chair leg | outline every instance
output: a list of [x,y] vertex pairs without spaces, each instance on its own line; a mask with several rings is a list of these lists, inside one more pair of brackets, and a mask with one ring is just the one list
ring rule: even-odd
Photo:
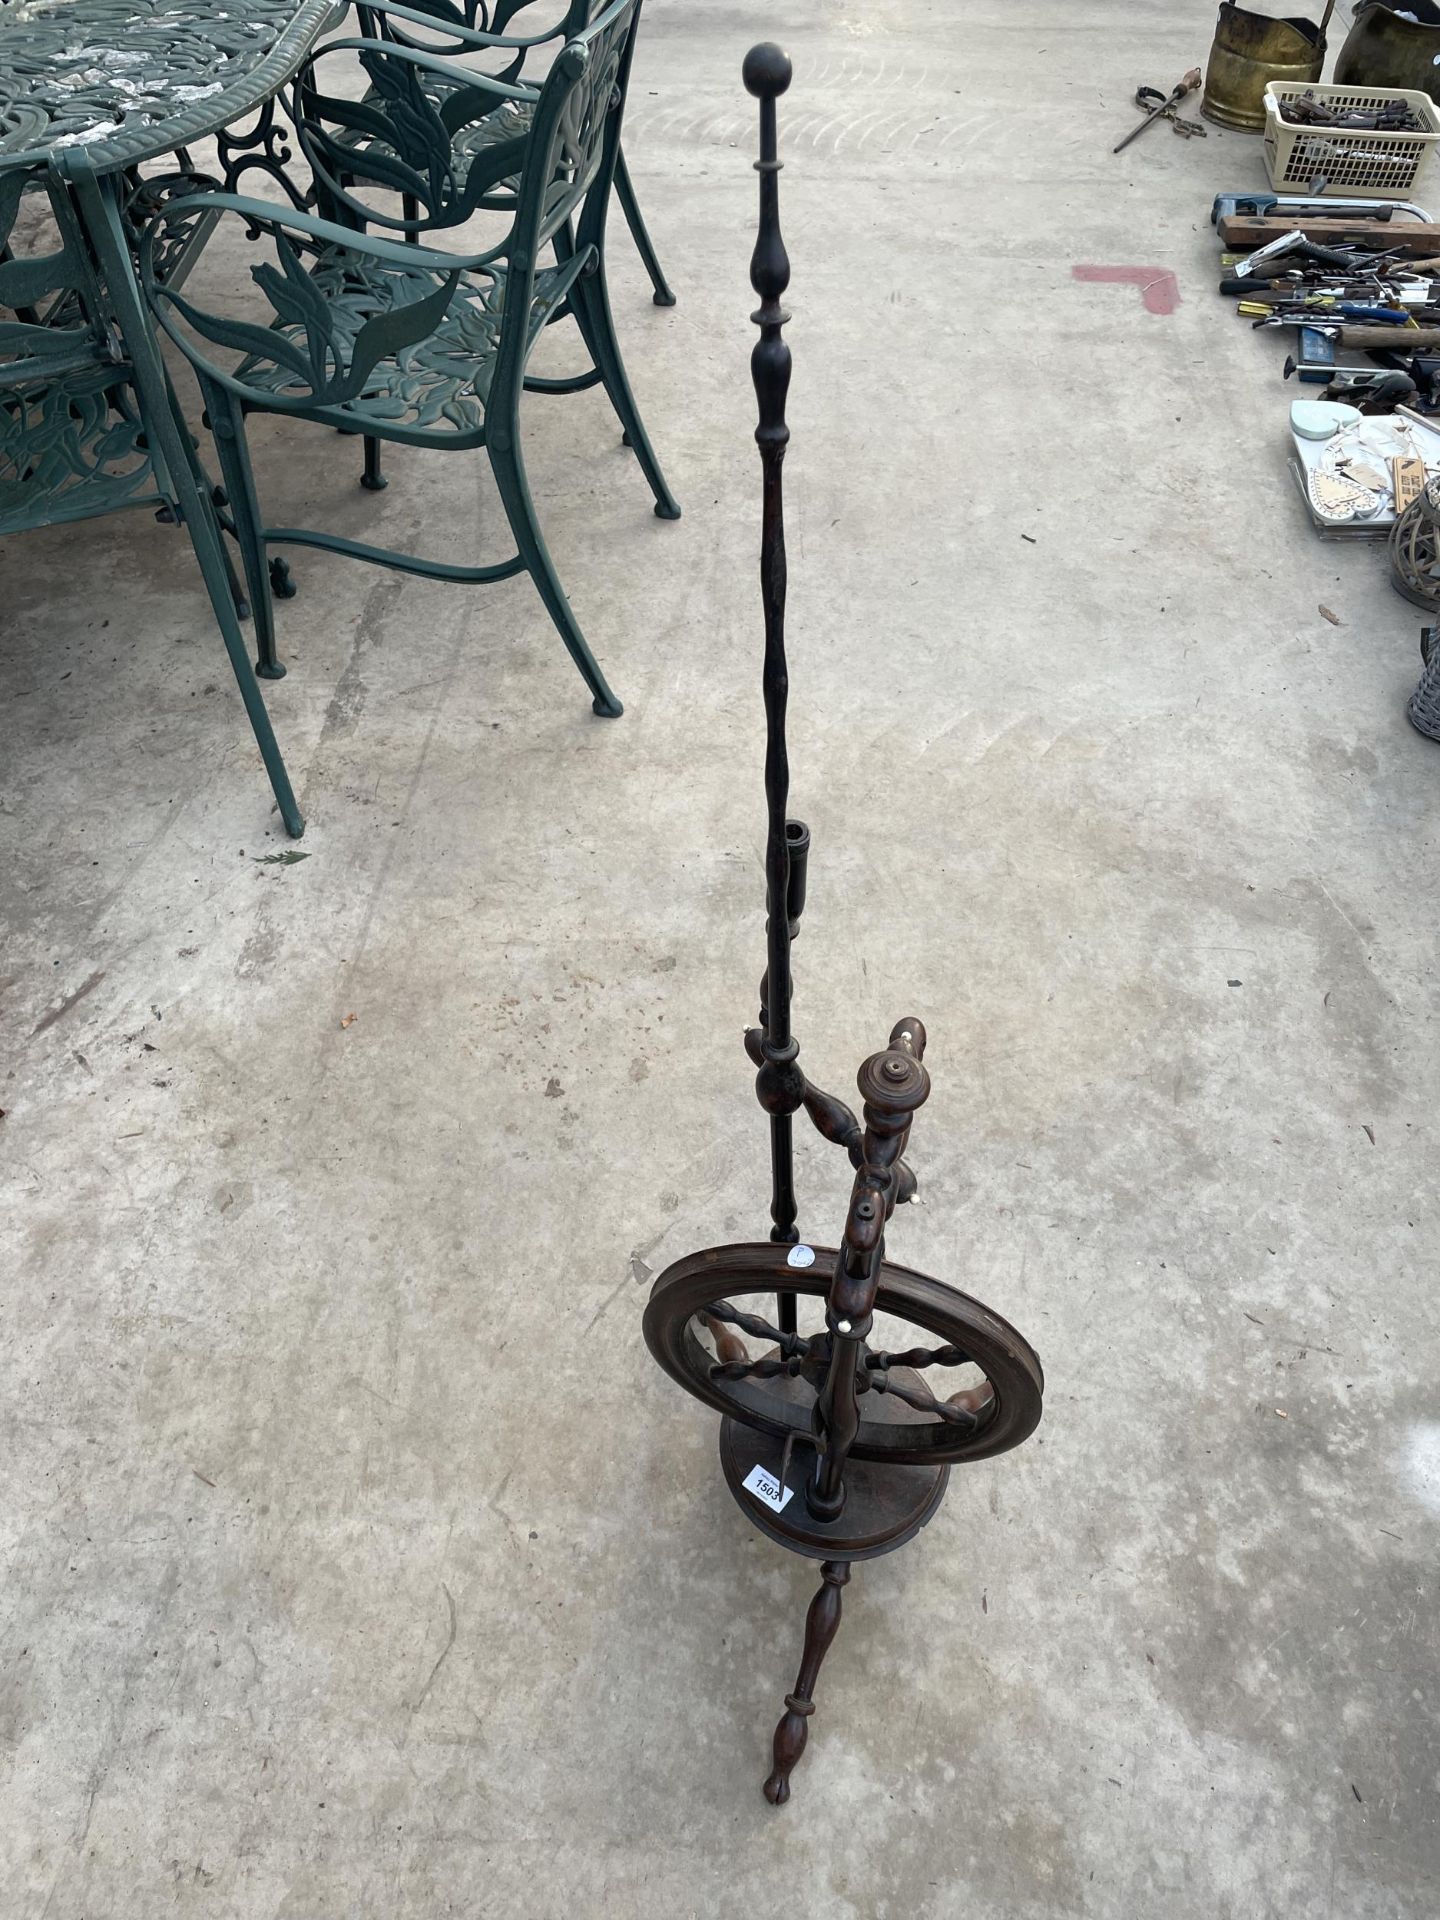
[[257,653],[256,671],[261,678],[280,679],[286,674],[285,665],[277,658],[271,576],[267,563],[263,528],[245,434],[243,412],[239,400],[225,389],[207,381],[202,383],[203,397],[220,460],[223,481],[232,512],[253,613]]
[[[251,616],[251,601],[236,572],[227,541],[222,538],[219,544],[227,578],[238,619],[248,621]],[[202,472],[196,483],[204,488],[208,483]],[[214,488],[215,495],[225,497],[223,488]],[[221,504],[218,497],[215,504]]]
[[360,484],[366,490],[376,492],[384,490],[389,482],[383,473],[381,465],[381,441],[367,434],[364,438],[364,467]]
[[588,646],[559,580],[536,518],[519,444],[518,413],[513,411],[508,422],[493,422],[486,445],[500,496],[523,562],[571,656],[592,693],[593,711],[602,717],[617,718],[624,711]]
[[617,156],[614,180],[615,191],[635,245],[652,284],[654,305],[664,307],[676,305],[676,296],[667,283],[640,210],[622,148]]
[[[228,504],[223,489],[215,486],[200,459],[197,445],[187,426],[182,437],[196,489],[218,507]],[[242,621],[250,619],[250,604],[236,571],[226,539],[220,538],[219,549],[237,618]],[[173,498],[174,491],[157,448],[151,447],[151,456],[158,485]],[[180,524],[184,517],[180,509],[167,507],[157,513],[157,519],[165,524]],[[175,417],[183,421],[184,416],[167,375],[166,388]]]
[[295,839],[304,834],[305,820],[299,808],[260,691],[249,662],[224,579],[222,536],[208,502],[197,491],[193,503],[183,501],[195,551],[244,705],[287,833]]
[[[374,492],[383,491],[389,484],[382,470],[381,455],[381,442],[371,436],[363,436],[363,467],[360,484],[363,489]],[[327,197],[326,203],[319,206],[320,213],[337,223],[360,229],[363,224],[354,210],[337,205]],[[413,223],[419,216],[418,203],[414,195],[402,195],[402,218]],[[342,185],[353,190],[354,180],[347,176],[342,179]]]
[[617,340],[608,296],[603,249],[593,272],[581,276],[572,287],[570,297],[582,333],[625,434],[626,444],[632,447],[646,479],[655,495],[655,514],[670,521],[681,518],[681,510],[667,484],[631,392]]
[[[219,543],[220,556],[237,618],[242,621],[249,620],[251,612],[250,602],[236,570],[226,541],[222,538]],[[197,463],[193,472],[197,487],[211,498],[216,509],[228,506],[228,498],[223,487],[215,486]],[[179,526],[183,523],[183,513],[167,505],[156,512],[156,519],[159,524]]]

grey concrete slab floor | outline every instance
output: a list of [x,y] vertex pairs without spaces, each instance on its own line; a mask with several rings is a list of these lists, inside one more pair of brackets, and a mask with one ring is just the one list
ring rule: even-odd
[[[1264,181],[1256,140],[1153,133],[1113,160],[1138,81],[1168,87],[1209,45],[1205,6],[944,0],[795,10],[654,0],[642,30],[626,143],[678,306],[658,311],[618,225],[612,246],[617,319],[640,403],[686,517],[662,525],[600,395],[527,405],[528,467],[562,579],[627,713],[600,722],[527,580],[469,591],[298,554],[269,704],[310,824],[291,865],[184,539],[138,515],[0,547],[4,942],[0,1259],[0,1910],[5,1920],[765,1914],[999,1920],[1424,1920],[1438,1904],[1435,872],[1440,751],[1406,727],[1418,618],[1388,588],[1383,550],[1319,544],[1285,475],[1282,352],[1215,301],[1211,194]],[[743,51],[774,33],[796,61],[781,119],[795,364],[789,468],[794,804],[816,839],[795,1011],[805,1061],[838,1091],[903,1012],[927,1020],[935,1091],[913,1142],[925,1198],[891,1232],[894,1256],[978,1293],[1035,1339],[1048,1369],[1047,1415],[1035,1442],[962,1475],[917,1543],[856,1573],[788,1810],[758,1793],[815,1574],[750,1531],[720,1482],[713,1420],[649,1362],[638,1323],[651,1275],[693,1247],[766,1233],[766,1141],[739,1043],[762,962],[757,459],[748,368],[755,111],[738,84]],[[464,555],[503,539],[484,462],[393,454],[384,496],[357,491],[358,447],[315,429],[256,427],[256,463],[272,512]],[[848,1169],[809,1139],[799,1154],[805,1234],[835,1235]],[[1076,281],[1085,263],[1173,271],[1180,304],[1154,314],[1134,287]]]

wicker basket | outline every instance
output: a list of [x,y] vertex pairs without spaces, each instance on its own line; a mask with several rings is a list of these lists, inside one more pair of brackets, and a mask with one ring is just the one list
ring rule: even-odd
[[1440,629],[1428,628],[1422,632],[1421,649],[1424,672],[1407,705],[1407,716],[1418,731],[1433,739],[1440,740],[1440,646],[1435,645],[1435,636]]
[[[1272,82],[1265,88],[1265,157],[1271,183],[1276,190],[1311,192],[1317,180],[1324,180],[1324,193],[1381,197],[1410,197],[1432,147],[1440,138],[1440,114],[1427,93],[1397,88],[1361,89],[1315,83]],[[1307,93],[1333,107],[1363,110],[1399,101],[1406,103],[1429,131],[1422,133],[1371,132],[1292,124],[1283,116],[1286,101]]]

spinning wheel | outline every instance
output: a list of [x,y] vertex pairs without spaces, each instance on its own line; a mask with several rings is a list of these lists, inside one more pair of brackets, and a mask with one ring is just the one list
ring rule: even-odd
[[[859,1343],[853,1362],[860,1421],[848,1457],[877,1464],[942,1466],[985,1459],[1009,1450],[1028,1437],[1040,1420],[1043,1377],[1037,1357],[1015,1329],[982,1304],[928,1277],[886,1261],[880,1269],[875,1301],[876,1323],[884,1316],[884,1347],[873,1332]],[[761,1243],[711,1249],[679,1260],[657,1279],[644,1317],[645,1336],[653,1357],[680,1385],[739,1425],[782,1442],[787,1453],[814,1446],[813,1409],[828,1372],[834,1340],[822,1322],[812,1333],[782,1331],[743,1295],[785,1293],[823,1300],[829,1291],[837,1250]],[[897,1342],[919,1331],[926,1344],[899,1347]],[[795,1254],[814,1257],[807,1271],[792,1265]],[[933,1386],[924,1375],[944,1370]]]
[[[785,731],[788,678],[784,633],[785,565],[781,481],[790,354],[781,334],[789,266],[779,228],[775,101],[791,83],[790,61],[778,47],[762,44],[745,58],[744,84],[761,101],[760,222],[751,269],[761,336],[752,354],[764,484],[761,574],[765,619],[767,969],[760,988],[760,1023],[744,1035],[759,1100],[771,1126],[771,1242],[708,1249],[675,1262],[656,1281],[643,1319],[646,1342],[657,1363],[691,1395],[721,1414],[720,1451],[727,1484],[751,1522],[788,1549],[822,1561],[822,1584],[808,1611],[802,1664],[773,1739],[773,1766],[763,1791],[774,1805],[788,1800],[790,1774],[804,1750],[819,1668],[837,1630],[851,1563],[892,1551],[913,1537],[939,1508],[952,1466],[994,1457],[1025,1441],[1042,1417],[1043,1373],[1034,1350],[1002,1317],[964,1293],[886,1259],[885,1232],[896,1206],[914,1197],[917,1179],[905,1160],[913,1118],[929,1096],[924,1026],[907,1017],[858,1071],[862,1118],[803,1074],[791,1028],[791,948],[803,918],[810,833],[787,815],[789,773]],[[798,1242],[792,1123],[802,1110],[824,1138],[844,1149],[856,1171],[841,1242],[833,1249]]]

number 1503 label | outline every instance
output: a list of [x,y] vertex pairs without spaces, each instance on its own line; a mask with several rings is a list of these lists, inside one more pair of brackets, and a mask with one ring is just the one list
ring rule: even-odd
[[793,1490],[784,1486],[774,1477],[757,1464],[745,1478],[742,1485],[765,1505],[777,1512],[781,1512],[792,1496]]

